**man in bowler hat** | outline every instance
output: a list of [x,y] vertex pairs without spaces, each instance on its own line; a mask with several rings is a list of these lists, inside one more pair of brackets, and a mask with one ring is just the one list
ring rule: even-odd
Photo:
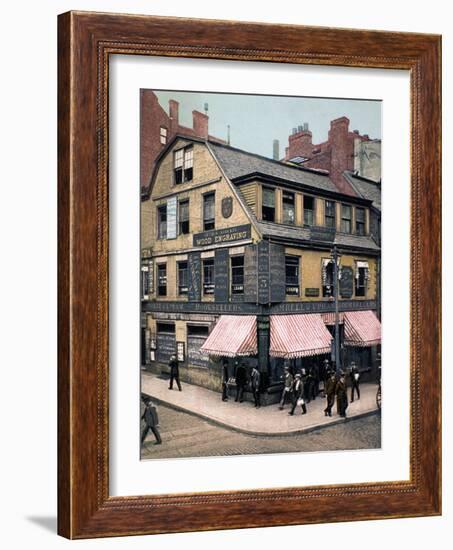
[[180,391],[182,391],[182,389],[179,377],[179,363],[176,357],[176,355],[172,355],[170,359],[169,365],[170,369],[170,380],[169,389],[172,390],[173,388],[173,383],[175,380],[179,390]]

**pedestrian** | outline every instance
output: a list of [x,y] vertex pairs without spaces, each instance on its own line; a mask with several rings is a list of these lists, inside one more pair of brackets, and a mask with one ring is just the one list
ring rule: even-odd
[[292,408],[288,415],[294,415],[295,410],[297,406],[301,406],[302,414],[306,414],[307,412],[306,406],[304,398],[304,385],[302,381],[302,376],[298,372],[295,377],[292,395],[293,399]]
[[339,380],[336,385],[337,407],[337,412],[341,417],[346,418],[346,411],[348,404],[347,392],[345,375],[343,371],[341,371]]
[[173,383],[175,380],[179,390],[180,391],[182,391],[182,389],[179,377],[179,363],[176,357],[176,355],[172,355],[169,362],[170,372],[170,380],[169,389],[172,390],[173,388]]
[[235,363],[235,368],[236,390],[236,394],[235,401],[243,402],[243,396],[246,384],[247,384],[247,375],[246,370],[242,363],[236,360]]
[[279,405],[279,410],[283,410],[287,399],[291,401],[294,378],[290,371],[289,367],[285,365],[284,372],[284,384]]
[[156,407],[149,397],[145,397],[147,398],[142,399],[141,406],[141,418],[142,422],[141,439],[142,446],[150,429],[154,435],[156,439],[155,445],[158,445],[162,443],[162,440],[158,428],[159,421]]
[[351,380],[351,404],[354,400],[354,394],[357,393],[357,399],[360,399],[360,393],[359,384],[360,374],[355,362],[351,362],[351,370],[350,374]]
[[251,373],[251,387],[254,399],[255,405],[256,408],[260,408],[261,405],[260,400],[260,390],[261,378],[261,374],[256,367],[257,366],[254,366]]
[[228,384],[229,378],[228,361],[225,357],[222,362],[222,401],[228,401]]
[[327,405],[324,410],[325,416],[332,417],[332,408],[335,402],[336,386],[336,376],[334,371],[331,371],[329,376],[326,381],[325,390],[326,397],[327,401]]

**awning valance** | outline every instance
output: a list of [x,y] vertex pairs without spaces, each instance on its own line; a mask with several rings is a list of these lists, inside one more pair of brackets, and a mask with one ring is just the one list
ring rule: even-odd
[[256,316],[246,316],[222,315],[211,332],[201,348],[200,351],[211,355],[231,357],[253,355],[257,354],[257,345]]
[[331,335],[327,329],[320,314],[298,314],[294,315],[272,315],[270,318],[270,355],[275,357],[292,358],[317,355],[328,353],[331,351]]
[[[325,313],[321,314],[323,320],[326,325],[334,325],[335,323],[335,312],[329,312]],[[339,323],[342,324],[343,322],[344,314],[341,312],[339,312]]]
[[381,343],[381,325],[374,312],[370,310],[363,311],[345,312],[344,315],[345,345],[354,346],[364,347],[376,345]]

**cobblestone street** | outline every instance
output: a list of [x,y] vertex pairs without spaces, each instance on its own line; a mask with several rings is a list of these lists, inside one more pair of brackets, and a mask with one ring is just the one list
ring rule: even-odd
[[149,433],[142,450],[142,458],[174,458],[208,456],[224,456],[231,455],[307,451],[347,450],[380,447],[380,417],[378,413],[362,418],[354,419],[307,433],[282,436],[257,436],[240,433],[214,424],[201,418],[160,405],[159,407],[160,431],[163,441],[162,445],[155,445],[154,436]]

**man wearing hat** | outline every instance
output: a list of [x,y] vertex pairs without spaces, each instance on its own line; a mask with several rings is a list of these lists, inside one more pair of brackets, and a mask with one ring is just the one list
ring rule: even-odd
[[306,414],[307,411],[305,401],[303,395],[304,386],[302,380],[302,376],[299,373],[295,375],[295,377],[293,392],[293,403],[291,411],[287,414],[294,415],[294,412],[297,406],[300,405],[302,410],[302,414]]
[[291,396],[294,382],[294,378],[290,371],[289,366],[284,366],[284,385],[279,405],[279,410],[283,410],[285,404],[287,399],[291,400]]
[[237,359],[235,362],[235,368],[236,390],[236,394],[235,401],[243,402],[243,395],[247,381],[247,375],[245,367]]
[[336,375],[334,371],[330,371],[329,376],[326,381],[325,390],[326,397],[327,401],[327,405],[324,410],[325,416],[332,416],[332,408],[335,402],[336,384]]
[[152,403],[151,398],[147,396],[148,397],[142,397],[141,406],[141,444],[143,444],[150,429],[154,435],[156,439],[156,445],[162,444],[162,440],[158,428],[159,421],[156,406]]
[[336,385],[337,407],[337,412],[341,417],[346,418],[346,410],[348,406],[348,402],[346,384],[345,374],[342,370],[340,373],[340,377]]
[[169,365],[170,369],[170,380],[169,389],[172,390],[174,381],[176,381],[179,391],[182,391],[182,389],[179,377],[179,363],[177,359],[176,355],[172,355],[170,359]]
[[357,394],[357,399],[360,399],[360,393],[359,384],[360,374],[355,362],[351,362],[351,370],[350,374],[351,380],[351,404],[354,400],[354,395],[356,391]]

